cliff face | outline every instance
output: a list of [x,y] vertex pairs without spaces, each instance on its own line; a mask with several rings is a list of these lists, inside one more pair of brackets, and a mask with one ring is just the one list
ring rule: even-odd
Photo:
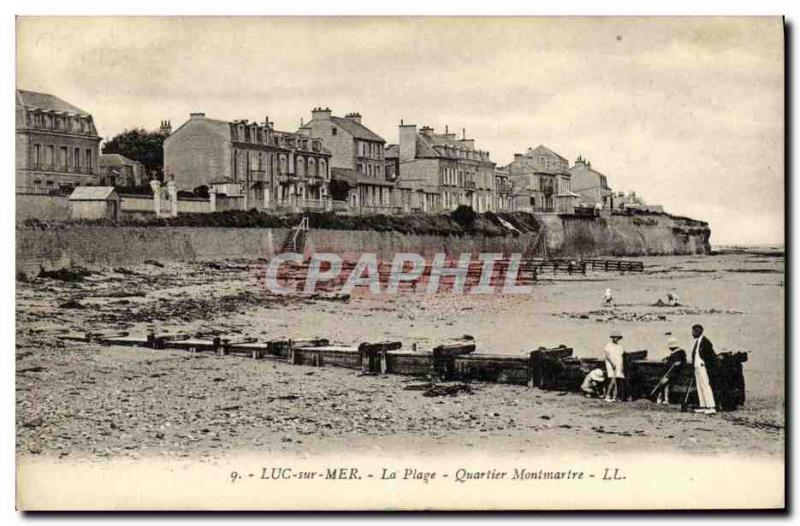
[[607,218],[562,217],[550,215],[539,217],[546,226],[548,250],[551,254],[568,256],[589,255],[638,256],[649,255],[677,255],[706,254],[710,253],[710,229],[705,222],[663,214],[652,214],[635,215],[613,215]]

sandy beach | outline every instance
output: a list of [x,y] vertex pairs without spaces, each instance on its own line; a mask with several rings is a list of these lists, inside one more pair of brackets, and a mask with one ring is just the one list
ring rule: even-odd
[[[348,301],[268,295],[259,288],[255,266],[245,261],[154,263],[97,270],[74,282],[42,277],[17,281],[16,410],[18,456],[71,460],[133,458],[152,456],[214,458],[232,451],[320,453],[340,450],[427,451],[463,449],[512,452],[577,451],[588,454],[615,451],[739,454],[783,458],[785,437],[784,404],[784,257],[742,253],[711,256],[644,257],[645,272],[630,274],[591,272],[586,276],[543,276],[529,295],[406,294],[376,297],[359,290]],[[59,341],[54,331],[65,328],[77,331],[124,330],[143,335],[148,329],[272,338],[320,336],[342,344],[391,339],[425,348],[467,333],[475,338],[479,352],[515,354],[541,346],[568,345],[580,356],[600,356],[610,330],[620,329],[627,350],[649,349],[651,359],[666,356],[667,332],[689,349],[691,324],[702,322],[717,351],[749,351],[745,372],[748,399],[743,409],[710,417],[681,412],[678,406],[663,407],[644,400],[611,405],[570,393],[547,392],[525,387],[476,383],[459,396],[428,397],[407,388],[421,380],[399,376],[366,376],[345,369],[293,366],[282,362]],[[612,310],[599,308],[604,289],[612,288],[617,304]],[[652,306],[669,291],[678,295],[680,307]]]

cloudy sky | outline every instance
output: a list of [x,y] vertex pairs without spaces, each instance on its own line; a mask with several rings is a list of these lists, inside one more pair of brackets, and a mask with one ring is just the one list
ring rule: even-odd
[[246,18],[21,18],[17,23],[18,88],[52,93],[92,113],[103,138],[132,127],[157,128],[161,119],[171,119],[174,129],[196,110],[221,119],[273,120],[279,129],[294,130],[315,105],[329,106],[338,115],[358,110],[365,124],[391,142],[396,142],[399,120],[465,132],[500,165],[510,162],[514,154],[543,143],[572,161],[580,154],[608,177],[614,190],[635,190],[649,202],[663,205],[671,212],[710,221],[713,244],[783,242],[783,37],[781,19],[571,18],[358,19]]

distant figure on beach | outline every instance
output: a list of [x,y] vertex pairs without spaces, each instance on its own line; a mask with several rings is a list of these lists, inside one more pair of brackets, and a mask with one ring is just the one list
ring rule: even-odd
[[698,324],[692,326],[692,335],[694,339],[692,350],[692,363],[694,367],[696,385],[699,402],[699,407],[694,411],[697,413],[708,414],[712,414],[716,413],[716,407],[714,395],[710,381],[710,376],[712,376],[716,363],[716,354],[713,348],[713,344],[704,334],[704,328]]
[[676,294],[672,293],[667,293],[667,304],[670,306],[678,306],[679,304],[678,297]]
[[671,293],[666,293],[666,300],[659,298],[653,306],[664,307],[668,306],[671,307],[675,307],[680,305],[678,299],[678,295]]
[[660,404],[669,404],[669,396],[670,386],[674,381],[678,379],[682,367],[687,361],[687,357],[686,353],[679,345],[677,341],[674,337],[670,337],[667,344],[669,349],[670,354],[663,360],[668,368],[656,389],[658,394],[656,402]]
[[606,373],[608,380],[606,390],[605,401],[610,402],[618,400],[624,400],[624,386],[625,378],[623,362],[624,348],[619,342],[623,337],[619,331],[613,331],[610,336],[611,341],[606,344],[605,349],[605,359]]
[[604,295],[602,302],[602,307],[612,307],[614,306],[614,302],[611,289],[607,288]]
[[600,397],[603,393],[606,379],[604,371],[598,367],[590,371],[585,377],[580,390],[585,393],[585,397],[590,398]]

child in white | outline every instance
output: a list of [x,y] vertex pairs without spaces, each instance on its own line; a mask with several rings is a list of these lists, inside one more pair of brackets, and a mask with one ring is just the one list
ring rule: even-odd
[[622,396],[621,389],[624,384],[625,375],[623,368],[623,362],[624,348],[619,342],[622,338],[620,331],[615,331],[610,335],[611,341],[605,345],[605,362],[608,381],[605,400],[611,402]]

